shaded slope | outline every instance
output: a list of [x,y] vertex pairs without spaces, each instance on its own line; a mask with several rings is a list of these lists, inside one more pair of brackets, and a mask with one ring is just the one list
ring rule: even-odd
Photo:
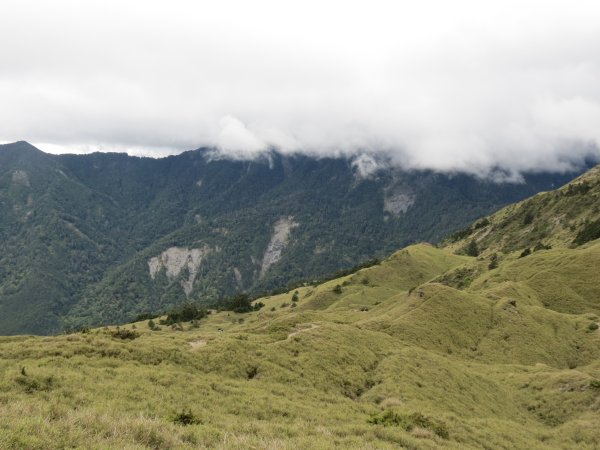
[[70,176],[67,170],[54,159],[24,142],[11,146],[0,146],[0,331],[10,334],[26,331],[40,333],[56,332],[60,330],[60,318],[76,300],[83,287],[99,280],[106,269],[121,254],[127,251],[128,243],[112,234],[117,221],[109,219],[118,215],[118,210],[109,198],[86,187]]

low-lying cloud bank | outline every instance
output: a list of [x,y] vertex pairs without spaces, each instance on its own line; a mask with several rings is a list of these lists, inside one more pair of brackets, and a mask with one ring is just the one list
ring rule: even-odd
[[5,0],[0,7],[0,141],[27,140],[50,152],[125,151],[158,157],[201,146],[214,146],[226,157],[249,159],[275,148],[285,153],[298,152],[321,156],[350,155],[361,168],[377,163],[378,158],[409,168],[489,174],[499,167],[510,175],[527,170],[565,171],[589,157],[600,157],[600,7],[597,2],[571,2],[505,1],[494,5],[475,1],[425,1],[407,6],[397,2],[302,2],[292,7],[276,1],[222,1],[207,7],[192,1],[108,1],[101,2]]

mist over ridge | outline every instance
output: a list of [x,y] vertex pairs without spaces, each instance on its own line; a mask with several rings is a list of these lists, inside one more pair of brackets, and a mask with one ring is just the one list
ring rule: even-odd
[[450,3],[432,0],[409,6],[380,1],[366,7],[354,2],[308,2],[292,7],[265,0],[248,5],[234,0],[207,7],[183,0],[174,5],[159,1],[109,1],[91,4],[62,0],[48,4],[8,0],[0,5],[0,43],[3,57],[0,64],[0,143],[24,139],[49,152],[126,151],[131,154],[161,156],[199,147],[218,147],[223,155],[236,159],[251,159],[275,147],[282,152],[324,156],[368,154],[407,169],[427,169],[446,172],[457,171],[487,176],[497,168],[514,175],[524,171],[567,171],[600,153],[600,68],[598,4],[584,0],[575,6],[567,2],[509,1],[494,6],[466,0]]

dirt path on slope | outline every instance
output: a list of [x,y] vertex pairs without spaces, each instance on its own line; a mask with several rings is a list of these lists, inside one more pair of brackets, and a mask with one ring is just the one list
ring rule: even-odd
[[290,333],[288,334],[287,339],[289,339],[301,333],[312,330],[320,327],[321,326],[311,323],[309,326]]

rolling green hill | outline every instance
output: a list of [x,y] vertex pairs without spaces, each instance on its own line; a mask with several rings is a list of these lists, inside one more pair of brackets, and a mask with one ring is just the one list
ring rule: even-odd
[[409,172],[387,167],[363,177],[353,160],[272,154],[255,161],[217,160],[208,148],[160,159],[130,157],[124,154],[47,155],[25,142],[0,146],[0,334],[51,334],[73,327],[114,323],[130,320],[138,314],[161,310],[190,301],[211,304],[221,298],[247,291],[253,295],[286,286],[292,281],[318,278],[375,256],[382,257],[403,246],[424,240],[433,242],[504,205],[570,181],[576,174],[525,174],[525,182],[499,184],[464,175],[443,175],[425,171]]
[[[592,235],[597,212],[593,200],[600,185],[600,172],[597,168],[567,186],[508,207],[452,237],[439,247],[423,244],[408,246],[376,265],[338,279],[257,300],[263,307],[248,314],[217,310],[197,321],[160,325],[161,318],[54,337],[7,337],[0,339],[0,448],[94,448],[155,449],[216,448],[246,448],[571,449],[600,448],[600,283],[596,274],[600,263],[600,239],[579,238]],[[532,209],[534,218],[524,220]]]

